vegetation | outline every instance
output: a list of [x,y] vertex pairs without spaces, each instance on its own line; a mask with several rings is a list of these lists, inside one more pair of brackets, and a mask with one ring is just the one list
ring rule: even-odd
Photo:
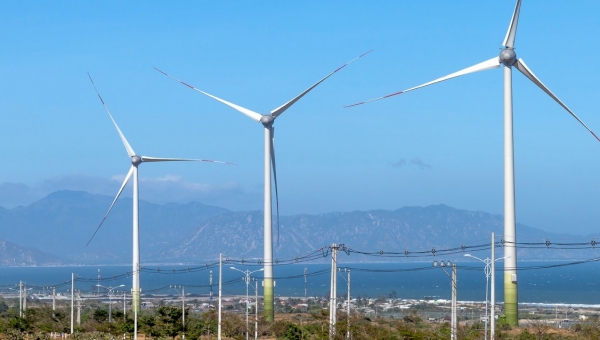
[[[350,332],[352,339],[371,340],[387,339],[392,340],[446,340],[450,338],[450,323],[429,321],[424,315],[425,306],[417,305],[408,310],[404,310],[401,317],[367,315],[355,313],[348,318],[345,313],[340,312],[337,317],[336,332],[334,339],[346,339],[346,332]],[[182,311],[180,306],[163,304],[159,302],[156,307],[143,309],[139,315],[138,332],[148,339],[180,339],[184,332],[187,340],[217,339],[218,315],[214,309],[185,310],[185,330],[182,323]],[[51,339],[51,334],[70,333],[70,306],[66,304],[58,305],[55,311],[48,305],[37,301],[29,302],[23,317],[19,317],[18,304],[0,299],[0,339]],[[280,307],[275,322],[267,323],[260,317],[256,331],[260,339],[284,340],[329,339],[329,314],[322,301],[313,301],[308,304],[299,305],[299,300]],[[125,315],[122,309],[113,308],[111,314],[112,322],[109,322],[109,312],[106,305],[89,300],[81,310],[81,322],[75,325],[75,333],[69,337],[77,340],[100,339],[131,339],[133,335],[133,320],[130,314]],[[577,340],[581,339],[600,340],[600,322],[596,316],[580,321],[567,328],[557,329],[550,326],[539,316],[524,320],[520,328],[496,327],[496,338],[504,340]],[[222,332],[224,339],[245,339],[246,323],[243,305],[234,304],[225,308],[222,318]],[[458,325],[457,338],[461,340],[483,339],[484,327],[478,320],[468,322],[464,320]],[[255,336],[254,315],[251,313],[249,326],[250,338]]]

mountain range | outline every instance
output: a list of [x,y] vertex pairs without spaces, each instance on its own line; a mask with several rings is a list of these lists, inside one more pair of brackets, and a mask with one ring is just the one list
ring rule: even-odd
[[[425,207],[405,207],[394,210],[384,210],[337,212],[314,215],[281,216],[278,242],[277,221],[274,220],[274,260],[288,261],[324,250],[324,256],[329,245],[343,243],[349,248],[352,261],[430,261],[444,254],[444,249],[458,249],[451,256],[457,257],[474,246],[484,246],[490,243],[491,232],[495,232],[499,241],[502,236],[504,217],[483,212],[462,210],[443,205],[434,205]],[[94,238],[87,244],[112,202],[112,197],[77,191],[57,191],[32,204],[11,209],[0,208],[0,266],[130,264],[132,241],[131,220],[132,202],[130,198],[121,198]],[[157,263],[202,263],[215,262],[221,252],[231,258],[259,261],[263,254],[263,219],[261,211],[232,211],[195,202],[184,204],[171,203],[162,205],[140,201],[140,236],[142,264]],[[542,249],[522,246],[518,251],[519,260],[591,258],[598,256],[591,246],[579,250],[554,248]],[[552,233],[518,224],[518,242],[587,242],[600,235],[573,235]],[[392,253],[398,253],[399,257],[387,257]],[[489,256],[487,250],[478,257]]]

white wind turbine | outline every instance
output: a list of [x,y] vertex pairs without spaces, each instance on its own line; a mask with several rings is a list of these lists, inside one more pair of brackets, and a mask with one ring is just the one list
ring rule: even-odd
[[256,112],[232,103],[212,95],[182,81],[162,71],[155,67],[157,71],[190,88],[222,103],[240,112],[256,122],[261,123],[264,128],[264,259],[264,280],[263,284],[264,302],[264,314],[268,322],[274,319],[274,307],[273,254],[272,230],[271,165],[273,169],[273,179],[275,186],[277,214],[277,220],[279,224],[279,214],[278,195],[274,146],[274,129],[273,124],[276,118],[289,108],[301,98],[318,85],[335,73],[356,60],[371,52],[372,51],[368,51],[343,65],[332,72],[289,101],[271,111],[269,115],[263,115]]
[[517,59],[514,47],[521,4],[521,0],[517,0],[511,21],[502,44],[503,48],[499,55],[488,60],[456,72],[421,85],[370,100],[346,106],[351,107],[391,97],[460,76],[503,66],[504,70],[504,201],[504,247],[505,251],[504,282],[504,298],[505,314],[510,325],[518,325],[518,304],[516,266],[517,261],[515,244],[516,240],[515,192],[514,185],[513,125],[512,98],[512,70],[513,66],[553,99],[568,112],[598,140],[598,136],[589,128],[555,95],[540,81],[526,65],[522,59]]
[[184,161],[194,161],[231,164],[226,162],[198,159],[168,158],[160,158],[138,155],[133,149],[116,123],[99,93],[90,75],[88,74],[94,88],[100,100],[117,131],[131,161],[131,166],[117,194],[104,217],[92,236],[86,245],[87,246],[92,240],[106,219],[130,179],[133,178],[133,250],[132,289],[132,307],[134,314],[134,339],[137,339],[137,317],[140,305],[140,283],[139,279],[140,263],[139,240],[139,207],[138,184],[138,166],[145,162],[161,162]]

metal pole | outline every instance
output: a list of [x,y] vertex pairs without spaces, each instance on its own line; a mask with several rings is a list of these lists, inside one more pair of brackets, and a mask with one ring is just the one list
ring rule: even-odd
[[185,289],[183,285],[182,287],[182,328],[183,326],[182,335],[182,339],[185,339]]
[[111,289],[108,290],[109,302],[109,323],[113,322],[112,321],[112,317],[111,319],[112,313],[112,298]]
[[329,339],[333,340],[335,333],[335,325],[336,321],[335,316],[336,311],[335,308],[335,301],[336,289],[335,291],[337,271],[336,264],[336,256],[337,248],[336,244],[333,244],[331,249],[332,253],[331,277],[330,286],[331,284],[330,293],[330,309],[329,322],[330,320],[329,329]]
[[77,324],[80,325],[81,323],[81,293],[82,292],[78,291],[77,298]]
[[491,256],[491,293],[490,316],[490,339],[493,340],[495,339],[495,235],[496,234],[492,233]]
[[212,270],[210,270],[209,275],[210,294],[209,297],[209,304],[212,305],[213,301],[213,289],[212,285],[213,281],[212,274]]
[[72,273],[72,278],[71,283],[72,281],[71,294],[71,322],[70,327],[71,325],[70,331],[72,335],[74,332],[74,273]]
[[23,293],[23,311],[25,311],[27,307],[26,308],[27,300],[27,289],[26,284],[24,284]]
[[[484,336],[484,340],[487,340],[488,332],[488,321],[489,323],[488,314],[488,291],[490,272],[490,268],[491,264],[487,261],[486,261],[484,269],[486,276],[486,291],[485,312],[485,321],[484,332],[485,332]],[[485,259],[488,260],[490,259]]]
[[457,340],[457,299],[457,293],[456,289],[457,287],[456,268],[456,264],[452,264],[452,327],[451,340]]
[[249,270],[246,270],[246,274],[245,278],[246,284],[246,340],[250,339],[249,338],[249,315],[248,311],[249,305],[249,282],[250,278],[249,274]]
[[259,339],[258,338],[257,336],[258,320],[258,291],[257,280],[256,278],[254,279],[255,283],[255,340]]
[[348,289],[347,306],[347,319],[348,317],[347,324],[347,334],[346,339],[350,339],[350,270],[347,270],[348,275],[347,278]]
[[22,319],[23,315],[22,298],[22,281],[20,281],[19,286],[19,315]]
[[307,268],[304,268],[304,296],[306,299],[307,295]]
[[337,332],[336,330],[337,318],[337,252],[339,245],[336,245],[335,253],[334,258],[334,273],[333,292],[334,290],[333,297],[333,331],[334,337]]
[[123,295],[123,309],[124,321],[126,321],[126,293],[124,290]]
[[54,286],[52,288],[52,310],[54,313],[56,305],[55,304],[56,290]]
[[222,254],[220,254],[219,257],[219,278],[218,299],[218,340],[222,340],[222,318],[221,314],[222,298]]

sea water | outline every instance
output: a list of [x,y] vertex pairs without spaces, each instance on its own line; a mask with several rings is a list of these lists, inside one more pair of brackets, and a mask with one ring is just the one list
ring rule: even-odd
[[[349,269],[351,297],[423,299],[451,299],[451,267],[434,267],[431,262],[415,263],[372,263],[338,264],[337,292],[341,296],[346,296]],[[519,302],[524,303],[552,303],[600,305],[600,262],[578,264],[566,262],[519,262],[518,279]],[[23,282],[30,294],[49,294],[54,286],[59,294],[70,295],[72,273],[75,277],[74,288],[86,293],[104,292],[104,288],[98,289],[97,284],[107,287],[125,286],[116,289],[127,292],[132,288],[131,266],[77,266],[73,267],[10,267],[0,268],[0,294],[14,295],[18,290],[19,282]],[[185,293],[207,296],[212,292],[215,297],[218,291],[219,273],[218,262],[207,265],[145,265],[140,272],[140,284],[143,294],[178,294],[170,286],[174,285],[185,286]],[[329,296],[331,264],[299,263],[274,265],[274,274],[276,283],[275,295],[284,297]],[[457,263],[457,296],[459,301],[484,301],[486,294],[486,279],[491,284],[491,278],[486,278],[483,263],[475,262]],[[249,285],[250,294],[254,294],[254,279],[258,280],[259,296],[261,293],[262,266],[256,262],[252,265],[228,262],[222,265],[223,295],[246,295],[245,274],[230,268],[253,271]],[[496,301],[501,302],[503,298],[503,275],[501,263],[496,266]],[[212,285],[209,283],[212,271]]]

